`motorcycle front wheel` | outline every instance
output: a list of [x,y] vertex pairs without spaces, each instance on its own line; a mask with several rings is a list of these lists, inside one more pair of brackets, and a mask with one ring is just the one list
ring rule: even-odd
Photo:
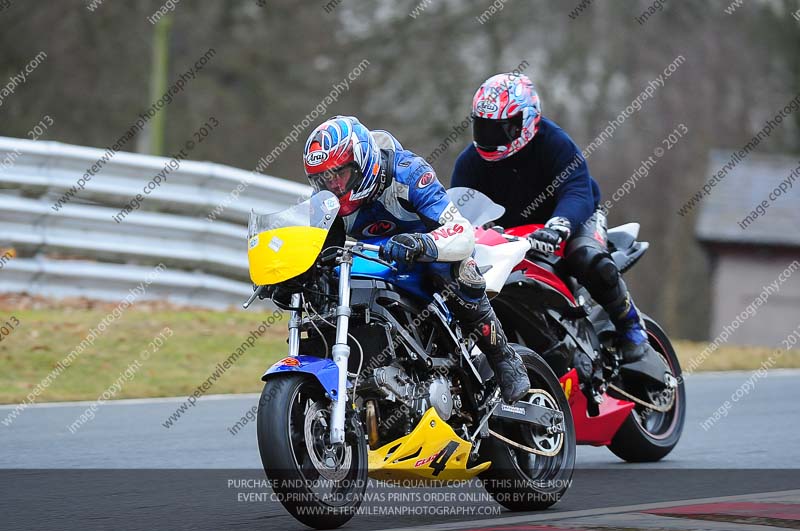
[[278,500],[297,520],[313,528],[324,529],[339,527],[351,519],[357,512],[363,500],[367,482],[368,465],[366,443],[359,422],[351,417],[346,427],[347,439],[343,445],[330,445],[328,437],[330,422],[331,402],[326,396],[320,384],[313,378],[303,374],[285,374],[266,381],[259,404],[257,425],[258,443],[263,467]]

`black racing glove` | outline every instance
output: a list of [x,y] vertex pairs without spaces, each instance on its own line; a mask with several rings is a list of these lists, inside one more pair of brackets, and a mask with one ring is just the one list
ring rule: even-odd
[[571,225],[568,219],[561,217],[554,217],[549,220],[544,228],[539,229],[529,236],[533,250],[544,253],[555,253],[562,242],[567,240],[571,233]]
[[416,261],[430,262],[435,260],[437,254],[435,246],[431,237],[426,234],[412,233],[394,235],[381,247],[380,256],[383,260],[389,261],[393,261],[406,266],[411,266]]

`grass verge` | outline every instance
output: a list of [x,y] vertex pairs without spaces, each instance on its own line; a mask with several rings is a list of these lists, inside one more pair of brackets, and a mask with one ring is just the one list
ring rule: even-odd
[[[142,308],[130,308],[111,324],[39,395],[36,402],[96,399],[118,379],[144,349],[151,349],[150,342],[168,327],[172,335],[164,333],[165,343],[135,370],[132,377],[126,379],[114,398],[173,396],[189,395],[213,373],[261,323],[272,311],[228,312]],[[19,323],[0,343],[0,403],[19,403],[74,349],[85,339],[90,328],[99,330],[98,325],[109,312],[108,308],[90,309],[34,309],[16,310],[0,309],[0,321],[5,322],[13,315]],[[286,322],[277,321],[205,392],[211,394],[261,391],[263,370],[286,354]]]
[[[215,370],[272,311],[257,308],[248,312],[219,312],[138,305],[122,314],[81,353],[74,362],[47,386],[36,402],[97,399],[167,326],[173,332],[161,348],[150,356],[113,397],[120,398],[172,396],[188,396],[211,375]],[[14,317],[20,322],[0,342],[0,357],[3,369],[0,373],[0,403],[19,403],[85,338],[90,327],[96,328],[114,305],[91,305],[87,307],[13,307],[0,303],[0,325]],[[264,369],[286,354],[286,322],[278,321],[205,391],[211,394],[226,393],[259,392],[262,386],[260,377]],[[776,351],[769,348],[723,346],[709,357],[696,371],[755,370]],[[683,365],[700,355],[706,343],[677,341],[676,346]],[[782,353],[773,368],[800,368],[800,352]]]

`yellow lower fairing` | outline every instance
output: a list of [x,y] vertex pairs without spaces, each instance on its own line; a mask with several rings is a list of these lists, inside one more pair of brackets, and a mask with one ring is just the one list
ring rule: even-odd
[[412,432],[375,450],[369,450],[369,475],[375,479],[412,480],[464,480],[472,478],[490,467],[491,463],[487,462],[468,469],[467,464],[472,447],[471,443],[459,437],[451,427],[439,417],[434,408],[429,408]]
[[248,258],[251,281],[257,285],[273,285],[290,279],[308,270],[313,264],[321,250],[327,235],[327,230],[308,226],[290,226],[264,231],[250,238],[248,245]]

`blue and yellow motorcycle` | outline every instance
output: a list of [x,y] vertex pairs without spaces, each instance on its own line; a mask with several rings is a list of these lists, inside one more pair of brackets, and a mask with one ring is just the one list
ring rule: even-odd
[[408,484],[407,480],[432,484],[478,477],[494,499],[511,510],[545,509],[558,501],[570,485],[575,457],[575,435],[569,404],[556,376],[538,354],[517,344],[532,383],[528,394],[516,404],[504,404],[487,362],[471,336],[463,334],[446,305],[447,293],[433,291],[427,281],[423,264],[403,271],[379,258],[380,240],[356,242],[345,239],[335,195],[324,191],[282,212],[264,215],[251,213],[248,237],[248,259],[255,290],[245,308],[258,298],[268,298],[288,313],[288,355],[265,371],[257,423],[258,443],[264,469],[277,498],[294,517],[313,528],[339,527],[359,512],[369,477]]

